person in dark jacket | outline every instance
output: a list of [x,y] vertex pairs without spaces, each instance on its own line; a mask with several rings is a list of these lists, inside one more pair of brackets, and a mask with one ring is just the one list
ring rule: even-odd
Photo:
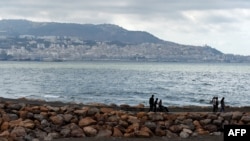
[[216,98],[215,102],[216,100],[215,111],[218,112],[219,106],[219,101],[217,96]]
[[153,111],[154,103],[154,95],[152,95],[149,99],[149,104],[150,106],[149,111]]
[[223,97],[220,102],[221,106],[220,112],[224,112],[225,110],[225,106],[224,97]]

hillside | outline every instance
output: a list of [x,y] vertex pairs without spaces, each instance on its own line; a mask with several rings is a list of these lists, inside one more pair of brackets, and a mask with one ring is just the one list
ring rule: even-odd
[[59,60],[63,61],[100,60],[140,61],[156,61],[179,62],[250,62],[250,58],[248,57],[225,54],[209,46],[200,46],[184,45],[168,41],[164,41],[147,32],[139,31],[130,31],[116,25],[106,24],[95,25],[91,24],[60,23],[46,22],[33,22],[25,20],[0,20],[0,60],[20,60],[55,61]]
[[126,43],[130,43],[135,44],[148,42],[151,43],[162,43],[163,41],[154,36],[153,35],[146,32],[140,31],[129,31],[122,28],[116,25],[108,24],[92,25],[94,24],[86,24],[64,23],[56,23],[50,22],[52,23],[44,22],[33,22],[25,20],[1,20],[0,23],[0,27],[1,35],[14,36],[23,35],[46,36],[67,36],[80,37],[86,40],[103,41],[118,41]]

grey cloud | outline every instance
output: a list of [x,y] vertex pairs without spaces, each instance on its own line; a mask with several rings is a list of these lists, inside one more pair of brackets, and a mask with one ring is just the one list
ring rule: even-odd
[[[72,13],[70,12],[77,13],[74,11],[85,11],[89,13],[101,13],[99,12],[108,13],[140,15],[144,16],[145,15],[151,16],[158,15],[166,16],[171,15],[177,14],[181,11],[194,10],[200,10],[219,9],[238,8],[242,8],[249,7],[249,2],[242,0],[212,0],[205,2],[201,0],[190,0],[186,2],[181,1],[165,0],[128,0],[124,1],[110,0],[102,1],[104,0],[96,0],[92,1],[86,0],[52,0],[54,1],[48,0],[37,1],[31,0],[10,0],[6,1],[1,1],[0,4],[3,8],[10,9],[8,12],[17,14],[14,12],[19,10],[20,15],[24,16],[30,14],[36,13],[39,11],[46,11],[52,15],[56,16],[57,13],[60,18],[60,13]],[[59,10],[61,12],[55,12]]]
[[218,24],[229,23],[233,23],[238,22],[238,19],[237,19],[233,17],[226,17],[222,15],[211,15],[213,16],[208,16],[204,19],[204,23],[211,23]]

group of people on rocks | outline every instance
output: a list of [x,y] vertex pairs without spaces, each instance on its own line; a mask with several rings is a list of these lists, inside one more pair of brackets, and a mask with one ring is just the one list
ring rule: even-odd
[[[169,112],[168,108],[164,106],[163,106],[161,98],[160,101],[158,98],[154,99],[154,94],[149,98],[149,102],[150,108],[149,106],[149,111],[154,112]],[[218,112],[219,110],[219,102],[218,97],[213,97],[213,100],[212,98],[211,102],[213,105],[213,112]],[[222,97],[222,99],[220,101],[221,108],[220,106],[220,112],[225,112],[225,104],[224,99],[226,98]]]
[[[219,102],[218,97],[213,97],[212,101],[211,101],[213,105],[213,112],[218,112],[219,108]],[[225,110],[225,106],[224,97],[222,97],[222,99],[220,101],[221,109],[220,107],[220,112],[224,112]]]
[[158,102],[158,98],[154,99],[154,95],[152,95],[149,99],[149,104],[150,106],[149,111],[154,112],[165,112],[163,111],[168,112],[169,112],[168,108],[164,106],[163,106],[161,98]]

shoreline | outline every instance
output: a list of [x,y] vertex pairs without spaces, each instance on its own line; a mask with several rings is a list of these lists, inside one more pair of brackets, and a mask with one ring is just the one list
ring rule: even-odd
[[[139,112],[141,111],[148,112],[149,108],[148,106],[144,106],[143,104],[139,104],[135,106],[133,106],[126,104],[117,105],[113,104],[108,105],[101,103],[96,103],[94,102],[90,104],[77,103],[69,102],[53,101],[49,101],[33,99],[20,98],[16,99],[6,98],[0,97],[0,102],[6,102],[23,103],[36,106],[43,105],[47,105],[60,107],[62,106],[69,105],[83,107],[81,106],[98,107],[104,107],[113,108],[117,110],[121,110]],[[200,106],[187,105],[183,106],[169,106],[168,108],[170,112],[212,112],[212,105],[210,106]],[[235,111],[244,112],[250,112],[250,106],[241,106],[237,107],[227,106],[225,108],[225,112],[237,112]]]

